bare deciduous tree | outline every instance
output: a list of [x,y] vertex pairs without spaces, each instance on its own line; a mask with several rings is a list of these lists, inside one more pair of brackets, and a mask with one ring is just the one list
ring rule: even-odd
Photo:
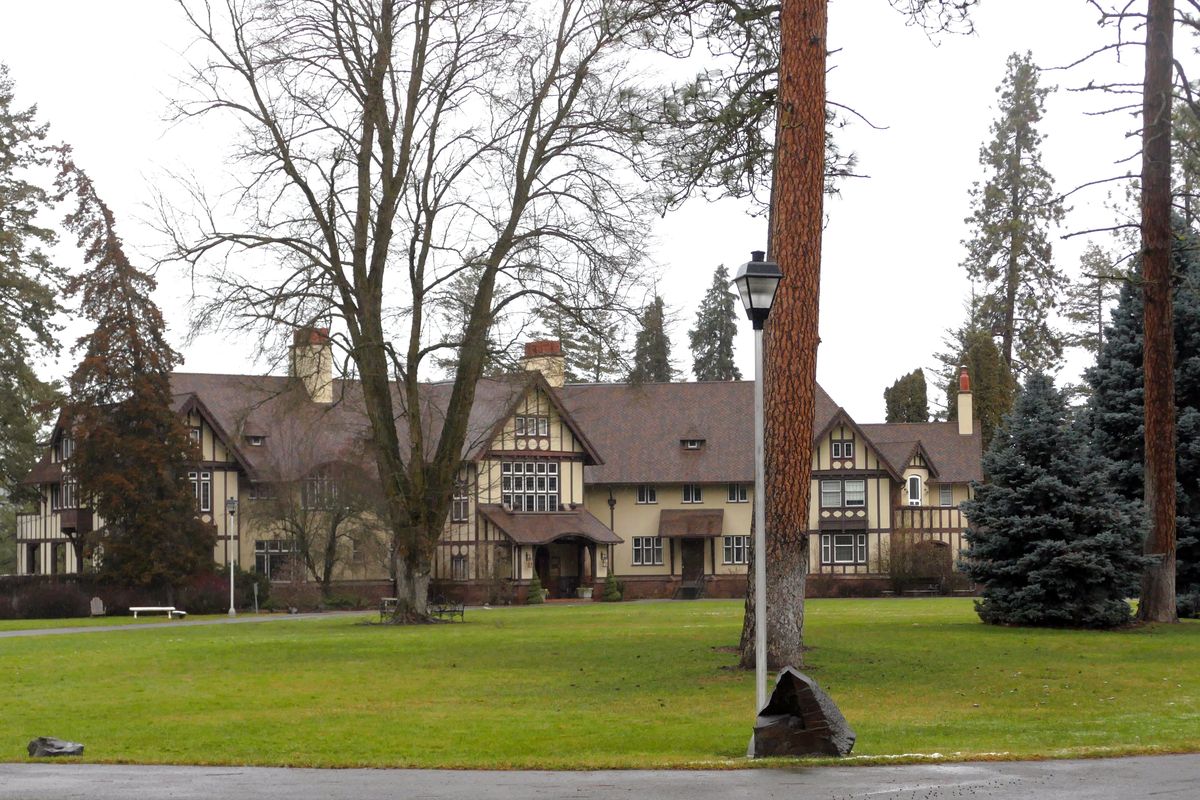
[[[396,591],[408,615],[424,614],[432,554],[447,513],[478,379],[486,366],[489,332],[496,315],[565,289],[573,297],[619,298],[635,277],[649,194],[621,180],[642,165],[649,100],[625,60],[631,49],[669,38],[672,25],[656,3],[627,0],[566,0],[555,4],[500,0],[179,0],[199,39],[191,82],[201,96],[179,105],[181,116],[231,116],[242,128],[233,159],[237,184],[219,196],[193,182],[192,210],[161,204],[164,229],[199,280],[197,325],[252,330],[277,343],[294,328],[319,323],[332,327],[346,367],[360,382],[392,534]],[[431,297],[461,273],[479,275],[462,329],[446,339],[431,332]],[[435,414],[428,406],[421,370],[431,355],[456,349],[453,390]]]

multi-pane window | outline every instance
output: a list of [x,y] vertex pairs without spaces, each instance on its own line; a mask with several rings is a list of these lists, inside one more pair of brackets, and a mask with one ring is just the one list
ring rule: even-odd
[[75,479],[68,477],[60,484],[51,485],[51,510],[72,509],[77,508],[78,490],[78,485]]
[[682,488],[682,502],[686,504],[697,504],[703,502],[703,494],[702,487],[697,484],[684,484]]
[[68,460],[74,452],[74,443],[73,438],[66,436],[62,436],[59,440],[55,447],[55,452],[57,461],[62,462]]
[[249,498],[252,500],[263,500],[274,499],[276,495],[274,485],[268,483],[252,482],[249,488]]
[[922,502],[922,481],[920,476],[914,475],[909,477],[907,481],[908,503],[911,506],[919,506]]
[[656,487],[651,485],[638,485],[636,492],[636,502],[639,504],[657,504],[657,496]]
[[306,510],[332,509],[336,507],[338,498],[338,488],[337,481],[326,472],[320,471],[309,476],[304,482],[302,489],[302,507]]
[[822,480],[820,483],[821,503],[821,507],[826,508],[840,508],[842,505],[842,482],[839,480]]
[[854,442],[851,440],[835,440],[831,442],[831,456],[834,460],[853,459],[854,455]]
[[661,537],[633,537],[633,565],[663,565],[663,545]]
[[189,436],[192,444],[198,446],[201,444],[201,433],[202,431],[200,426],[191,426],[189,429]]
[[724,564],[744,564],[748,563],[748,559],[750,547],[750,537],[747,535],[724,536]]
[[551,512],[558,511],[560,506],[559,489],[559,462],[542,460],[538,461],[502,461],[502,502],[504,506],[518,512]]
[[867,535],[863,533],[835,533],[821,535],[821,563],[828,565],[854,565],[867,563]]
[[460,481],[455,484],[451,507],[451,522],[464,522],[468,521],[470,503],[466,481]]
[[858,479],[844,481],[844,503],[846,507],[861,507],[865,506],[865,480]]
[[949,485],[941,485],[939,488],[939,504],[944,507],[949,507],[954,505],[953,500],[953,487]]
[[451,579],[458,581],[467,580],[469,567],[468,557],[465,555],[452,555],[450,564],[451,568]]
[[514,424],[516,437],[544,437],[549,436],[549,416],[516,416]]
[[202,512],[210,512],[212,508],[212,472],[189,472],[188,476],[197,505],[198,510]]
[[283,581],[290,580],[292,576],[292,568],[293,547],[291,542],[286,540],[257,540],[255,544],[255,568],[258,573],[265,575],[272,581]]
[[748,502],[748,484],[732,483],[728,485],[728,502],[733,503],[743,503]]

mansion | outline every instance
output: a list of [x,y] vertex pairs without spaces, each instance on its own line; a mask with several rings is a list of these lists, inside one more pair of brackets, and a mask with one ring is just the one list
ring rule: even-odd
[[[525,346],[526,373],[483,379],[478,386],[458,483],[434,564],[434,592],[477,602],[502,598],[522,599],[535,573],[551,597],[600,596],[610,573],[623,583],[626,598],[744,594],[750,544],[753,480],[752,382],[566,384],[560,343],[541,340]],[[277,581],[313,581],[277,513],[277,486],[287,479],[303,481],[305,498],[330,497],[338,491],[331,465],[363,463],[367,428],[356,383],[332,378],[332,350],[324,330],[297,334],[291,377],[175,373],[171,378],[176,410],[187,422],[199,456],[190,475],[200,517],[217,529],[216,563],[234,560]],[[886,589],[896,541],[917,541],[936,553],[949,571],[962,548],[965,523],[958,507],[982,478],[980,431],[972,413],[969,380],[962,374],[957,421],[913,424],[860,424],[817,386],[808,538],[810,571],[834,583],[859,582],[859,589]],[[74,573],[80,570],[71,542],[102,525],[83,504],[63,463],[71,455],[70,433],[57,427],[26,482],[40,487],[41,506],[17,519],[18,574]],[[388,560],[377,523],[374,532],[343,543],[334,578],[340,583],[385,586]],[[451,385],[426,385],[423,414],[433,437]],[[404,452],[407,424],[398,426]]]

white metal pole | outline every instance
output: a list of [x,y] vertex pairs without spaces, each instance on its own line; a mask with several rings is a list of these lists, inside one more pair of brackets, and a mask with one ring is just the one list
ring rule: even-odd
[[763,361],[763,331],[759,324],[754,331],[755,356],[754,413],[755,437],[755,495],[754,518],[755,532],[754,545],[755,575],[755,619],[756,717],[766,704],[767,694],[767,633],[766,610],[765,497]]
[[[228,613],[229,616],[236,616],[234,596],[234,560],[233,555],[234,549],[230,547],[229,568],[229,583],[230,603]],[[233,527],[235,519],[235,513],[231,510],[229,516],[229,524],[227,530],[227,542],[233,543]]]

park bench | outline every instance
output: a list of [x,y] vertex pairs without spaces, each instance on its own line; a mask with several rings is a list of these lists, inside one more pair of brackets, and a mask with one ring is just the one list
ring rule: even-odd
[[429,613],[439,618],[449,617],[452,621],[455,616],[459,617],[460,621],[465,621],[465,609],[464,604],[460,601],[452,601],[442,597],[437,597],[429,605]]
[[394,597],[384,597],[380,599],[380,622],[384,622],[395,613],[398,600]]
[[139,613],[152,613],[157,612],[162,613],[166,613],[171,620],[177,617],[185,617],[188,612],[178,610],[174,607],[159,606],[157,607],[130,607],[129,610],[133,613],[133,617],[136,619]]

